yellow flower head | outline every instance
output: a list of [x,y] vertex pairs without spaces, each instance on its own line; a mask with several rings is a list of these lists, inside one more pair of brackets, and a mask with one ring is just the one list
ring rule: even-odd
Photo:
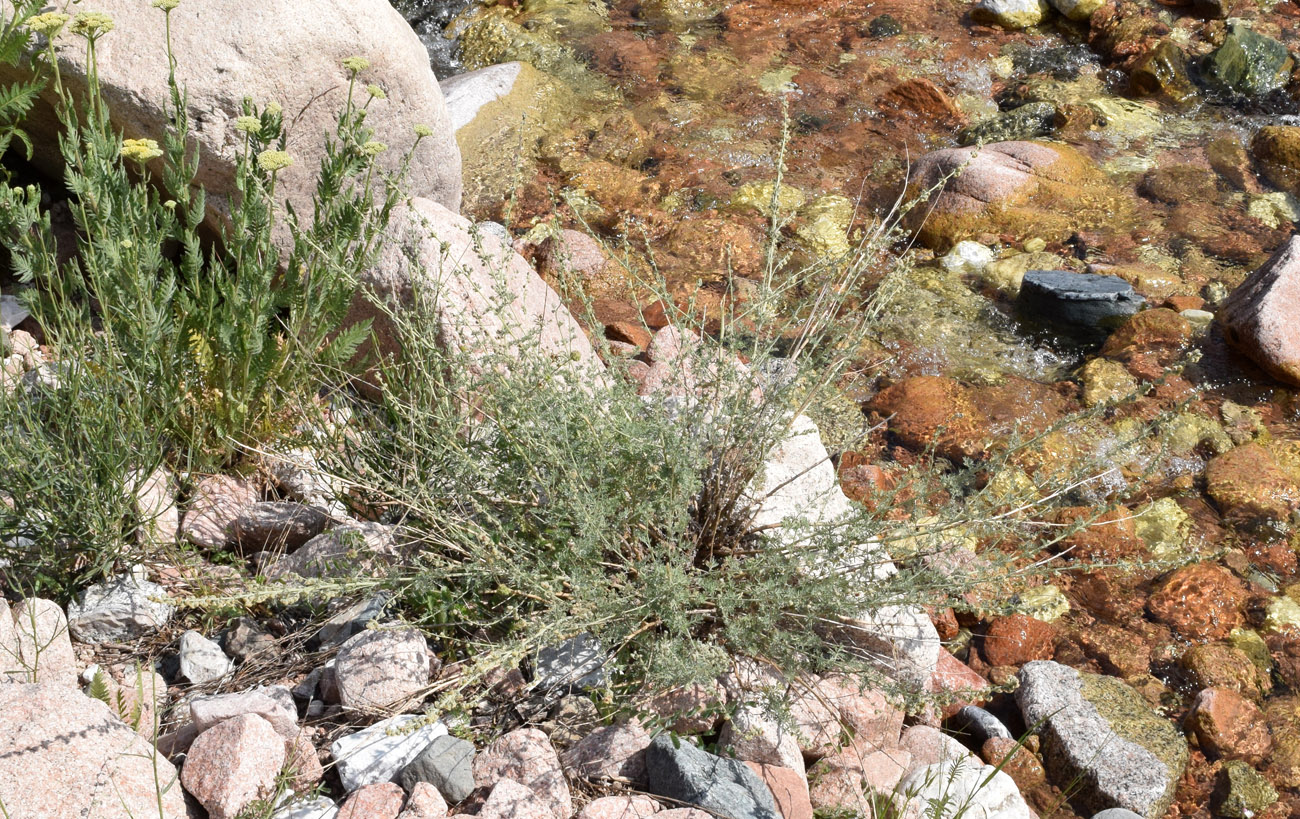
[[80,12],[72,19],[71,31],[75,34],[90,38],[94,38],[112,31],[115,25],[110,15],[98,12]]
[[265,172],[272,173],[292,165],[294,160],[287,152],[278,150],[266,150],[257,155],[258,166]]
[[375,84],[371,84],[367,86],[367,93],[373,98],[382,100],[386,99],[386,92],[379,86]]
[[123,145],[120,152],[123,157],[142,164],[163,155],[159,145],[154,139],[145,139],[127,139],[123,141]]
[[368,59],[357,56],[353,56],[344,59],[342,62],[343,67],[354,74],[364,71],[370,67],[370,63]]
[[165,13],[175,9],[179,4],[180,0],[152,0],[151,5],[155,8],[162,9]]
[[51,39],[60,32],[70,19],[69,15],[57,12],[49,12],[32,17],[27,21],[27,25],[30,30]]
[[281,105],[276,102],[271,102],[266,105],[265,109],[266,113],[272,116],[279,116],[283,110]]
[[379,141],[371,140],[363,144],[361,149],[364,154],[371,157],[377,156],[387,150],[389,146],[385,143]]
[[425,124],[416,124],[414,127],[414,131],[418,139],[419,138],[432,137],[434,133],[433,129],[429,126]]
[[262,127],[260,118],[253,116],[241,116],[237,118],[235,125],[236,130],[243,133],[251,134],[260,132]]

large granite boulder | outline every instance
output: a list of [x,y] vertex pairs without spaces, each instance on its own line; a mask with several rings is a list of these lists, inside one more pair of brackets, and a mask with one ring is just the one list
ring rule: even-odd
[[[390,360],[403,357],[402,338],[392,314],[429,318],[436,323],[437,342],[446,349],[466,355],[471,361],[488,360],[501,367],[508,359],[533,353],[550,356],[558,367],[570,367],[582,384],[604,378],[604,368],[584,333],[559,296],[504,239],[476,228],[466,219],[430,199],[416,198],[393,211],[386,241],[373,268],[363,278],[344,325],[370,319],[373,341],[358,352],[360,361],[375,353]],[[371,370],[358,386],[373,393],[375,373]]]
[[[187,91],[194,137],[201,161],[197,181],[207,189],[210,223],[220,224],[235,195],[234,167],[245,140],[235,127],[246,97],[260,107],[275,102],[283,108],[288,129],[287,149],[296,164],[279,172],[276,190],[305,214],[311,214],[310,200],[326,141],[349,90],[349,73],[341,61],[355,55],[369,60],[370,68],[361,74],[358,92],[364,102],[366,84],[375,83],[387,96],[370,104],[365,124],[391,149],[380,157],[381,164],[395,171],[416,139],[414,125],[427,125],[434,134],[420,141],[411,165],[408,189],[414,195],[428,197],[453,210],[459,208],[461,192],[460,157],[442,95],[421,41],[387,0],[321,0],[306,7],[292,0],[249,3],[239,0],[183,1],[171,14],[171,41],[178,79]],[[163,138],[169,101],[165,13],[140,0],[97,0],[92,10],[110,15],[116,25],[96,45],[98,75],[114,121],[127,138]],[[24,123],[36,147],[36,161],[52,172],[61,166],[57,124],[50,106],[54,90],[46,90],[43,104]],[[63,82],[79,99],[87,83],[84,41],[66,31],[55,39]],[[29,68],[0,68],[0,82],[8,83],[24,77]]]
[[9,817],[47,817],[76,816],[85,819],[105,819],[127,816],[144,816],[183,819],[188,815],[175,767],[100,701],[88,697],[74,687],[58,683],[0,683],[0,785],[0,801]]

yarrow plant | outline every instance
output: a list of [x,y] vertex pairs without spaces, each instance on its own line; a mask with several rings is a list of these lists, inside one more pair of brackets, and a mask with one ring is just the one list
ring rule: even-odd
[[[276,199],[276,177],[292,165],[279,104],[246,102],[230,127],[244,142],[234,172],[236,197],[214,244],[205,192],[195,184],[200,159],[193,145],[185,91],[177,77],[170,32],[176,0],[152,3],[165,16],[171,92],[170,122],[160,135],[122,135],[113,124],[97,73],[95,42],[114,35],[111,17],[88,11],[70,18],[32,8],[8,29],[15,40],[44,35],[41,65],[53,86],[71,212],[78,236],[75,256],[63,262],[39,188],[5,186],[0,193],[0,237],[20,278],[31,286],[26,296],[60,374],[41,401],[0,389],[0,411],[9,432],[0,443],[0,556],[8,567],[0,579],[56,592],[121,569],[123,556],[147,547],[148,519],[130,502],[148,476],[163,464],[178,472],[224,468],[251,450],[290,440],[317,408],[320,370],[333,371],[352,358],[368,328],[364,323],[339,332],[360,271],[372,261],[389,212],[400,197],[401,174],[376,167],[377,146],[360,103],[347,96],[317,171],[319,186],[305,214]],[[86,51],[85,93],[63,81],[53,40],[61,31],[83,39]],[[354,75],[366,61],[351,60]]]

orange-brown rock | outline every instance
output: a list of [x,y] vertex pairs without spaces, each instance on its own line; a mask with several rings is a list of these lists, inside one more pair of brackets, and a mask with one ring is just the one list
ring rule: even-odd
[[870,403],[870,408],[884,416],[890,416],[889,429],[907,448],[920,451],[933,446],[939,455],[957,460],[981,458],[987,450],[988,418],[972,399],[968,389],[954,379],[936,376],[917,376],[900,381],[881,392]]
[[1073,637],[1087,655],[1098,663],[1104,672],[1127,679],[1150,672],[1151,648],[1147,643],[1131,631],[1104,623],[1098,623],[1077,630]]
[[1240,759],[1256,765],[1267,757],[1272,748],[1272,738],[1263,713],[1258,706],[1232,689],[1209,688],[1201,691],[1194,701],[1187,719],[1188,725],[1195,733],[1203,752],[1211,759]]
[[1108,338],[1102,350],[1102,354],[1123,363],[1133,375],[1143,380],[1154,380],[1159,378],[1184,355],[1192,336],[1192,329],[1189,321],[1178,313],[1165,307],[1138,312]]
[[1192,646],[1180,658],[1179,663],[1190,683],[1198,688],[1217,688],[1232,689],[1252,699],[1258,699],[1272,690],[1271,676],[1256,666],[1246,654],[1233,646],[1222,643],[1209,643]]
[[1221,640],[1244,621],[1241,609],[1247,596],[1243,584],[1228,571],[1212,563],[1201,563],[1178,569],[1161,582],[1147,602],[1147,610],[1155,620],[1166,625],[1185,638],[1195,640]]
[[1256,443],[1246,443],[1220,455],[1209,462],[1206,469],[1207,491],[1227,521],[1247,525],[1275,525],[1287,520],[1300,501],[1300,490],[1285,471],[1278,465],[1268,449]]
[[876,108],[883,113],[902,113],[925,118],[927,122],[948,127],[955,127],[965,122],[966,117],[947,95],[930,80],[922,78],[912,78],[897,84],[878,99]]
[[1064,527],[1069,527],[1084,524],[1082,528],[1061,540],[1056,548],[1063,554],[1080,561],[1114,561],[1135,556],[1144,551],[1144,544],[1136,533],[1132,514],[1126,507],[1120,506],[1100,514],[1093,507],[1071,507],[1060,510],[1056,516],[1056,523]]
[[1085,609],[1096,617],[1113,622],[1122,622],[1140,615],[1145,605],[1145,595],[1140,582],[1141,578],[1124,575],[1113,571],[1103,570],[1076,575],[1070,589],[1071,596]]
[[1015,740],[1002,737],[993,737],[985,741],[980,750],[980,756],[986,764],[998,767],[1012,778],[1022,792],[1043,785],[1046,780],[1046,773],[1041,763],[1033,753]]
[[1019,666],[1031,661],[1052,659],[1054,652],[1055,628],[1050,624],[1022,614],[1015,614],[994,619],[985,633],[981,648],[985,660],[992,666]]

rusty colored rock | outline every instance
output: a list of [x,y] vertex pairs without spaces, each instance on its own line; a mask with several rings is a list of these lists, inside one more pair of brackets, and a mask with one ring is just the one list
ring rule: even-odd
[[1055,629],[1049,624],[1023,614],[1015,614],[994,619],[987,629],[981,648],[986,661],[992,666],[1019,666],[1031,661],[1052,659],[1054,652],[1053,646],[1056,634]]
[[1273,741],[1263,713],[1258,706],[1231,689],[1207,688],[1197,695],[1187,719],[1189,727],[1194,731],[1204,753],[1211,759],[1239,759],[1257,765],[1268,756],[1272,748]]
[[1101,514],[1094,507],[1072,507],[1060,510],[1056,517],[1056,523],[1065,526],[1072,526],[1087,521],[1083,528],[1061,540],[1056,548],[1063,554],[1080,561],[1114,561],[1139,555],[1144,551],[1144,544],[1137,535],[1132,513],[1122,505]]
[[1190,647],[1180,658],[1179,663],[1191,683],[1198,688],[1220,688],[1234,690],[1252,699],[1258,699],[1272,690],[1272,681],[1269,674],[1261,670],[1243,651],[1224,643],[1209,643]]
[[1126,679],[1150,672],[1151,648],[1137,635],[1130,631],[1105,623],[1098,623],[1078,630],[1073,637],[1088,656],[1097,661],[1104,671]]
[[1042,764],[1034,754],[1015,740],[1002,737],[992,737],[985,741],[980,751],[980,756],[986,764],[998,767],[1012,778],[1022,793],[1046,783],[1046,775]]
[[1239,580],[1226,570],[1212,563],[1201,563],[1178,569],[1161,582],[1147,602],[1147,610],[1155,620],[1165,624],[1183,637],[1194,640],[1221,640],[1244,621],[1241,610],[1246,597],[1245,589]]
[[919,452],[933,445],[937,454],[954,459],[973,459],[982,457],[987,450],[988,419],[972,400],[968,390],[954,379],[935,376],[920,376],[906,379],[885,389],[872,400],[870,408],[882,415],[891,416],[888,429],[906,446]]
[[1277,463],[1268,449],[1256,443],[1246,443],[1220,455],[1211,460],[1206,468],[1207,491],[1226,520],[1243,525],[1266,525],[1276,526],[1288,520],[1292,511],[1300,504],[1300,489]]

